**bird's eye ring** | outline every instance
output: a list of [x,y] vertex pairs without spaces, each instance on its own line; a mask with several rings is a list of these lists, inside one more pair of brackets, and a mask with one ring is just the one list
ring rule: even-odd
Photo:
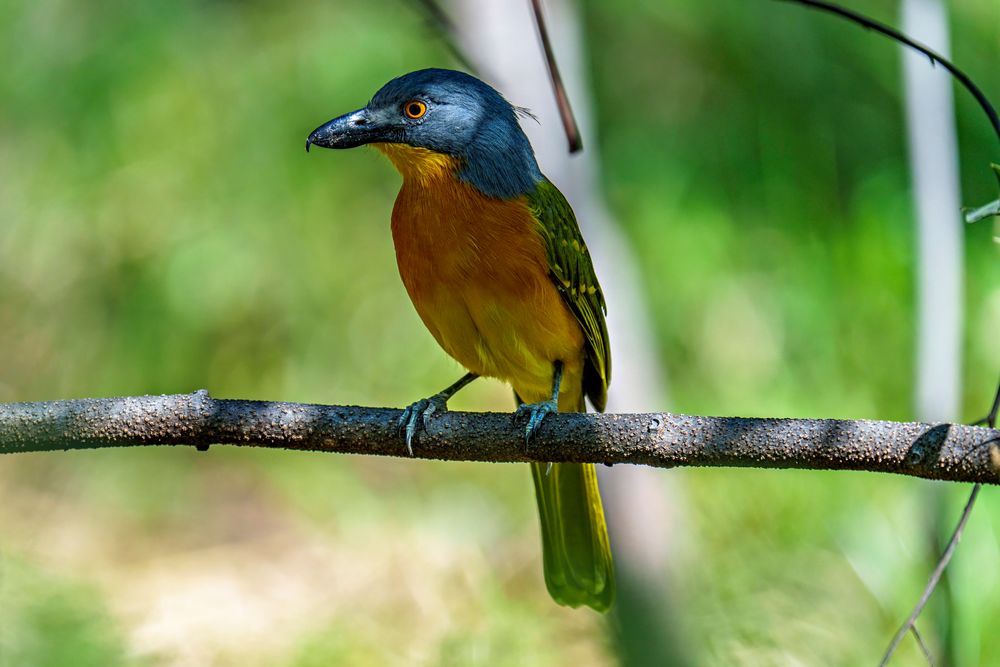
[[403,111],[406,116],[411,119],[418,119],[424,116],[427,111],[427,106],[423,101],[417,100],[412,100],[407,102],[403,106]]

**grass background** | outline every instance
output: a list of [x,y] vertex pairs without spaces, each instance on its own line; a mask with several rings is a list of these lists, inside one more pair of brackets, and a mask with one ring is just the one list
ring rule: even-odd
[[[302,153],[303,138],[318,123],[364,103],[382,82],[407,70],[451,64],[446,52],[408,4],[400,1],[277,3],[193,0],[0,3],[0,401],[211,390],[215,396],[401,406],[450,382],[458,370],[422,327],[397,279],[387,224],[399,177],[372,151]],[[534,502],[527,470],[516,466],[431,463],[215,448],[207,455],[181,448],[26,455],[0,459],[0,665],[53,665],[616,664],[615,648],[602,618],[552,605],[542,585]],[[668,408],[689,413],[899,419],[912,418],[914,245],[897,48],[856,28],[778,2],[583,2],[605,191],[636,254],[675,402]],[[916,480],[850,473],[675,470],[684,490],[675,605],[693,656],[703,665],[860,664],[877,656],[918,594],[928,571],[927,498],[939,492],[956,518],[967,490]],[[986,489],[952,568],[960,664],[1000,662],[1000,641],[988,622],[1000,612],[1000,497]],[[964,419],[986,412],[1000,366],[1000,266],[993,222],[966,227]],[[971,0],[953,5],[953,56],[994,100],[1000,99],[1000,6],[991,0]],[[977,206],[997,196],[987,164],[998,157],[990,127],[964,92],[956,91],[965,203]],[[509,391],[484,382],[455,399],[455,408],[509,410]],[[863,9],[894,24],[896,3],[880,0]],[[916,653],[907,641],[900,665]]]

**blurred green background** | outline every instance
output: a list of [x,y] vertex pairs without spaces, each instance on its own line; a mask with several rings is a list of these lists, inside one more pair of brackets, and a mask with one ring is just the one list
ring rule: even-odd
[[[303,153],[305,134],[326,119],[363,104],[383,81],[412,69],[453,64],[418,12],[403,0],[280,3],[194,0],[0,2],[0,401],[183,392],[205,387],[218,397],[400,406],[447,385],[459,370],[437,347],[414,313],[397,277],[387,224],[399,176],[374,151]],[[0,665],[607,665],[618,660],[603,618],[554,606],[542,584],[534,501],[526,467],[449,464],[283,452],[152,448],[11,456],[0,459]],[[913,371],[914,238],[897,47],[854,27],[779,2],[584,2],[605,192],[636,253],[675,402],[664,409],[702,414],[910,419]],[[675,606],[697,665],[871,664],[915,601],[929,571],[926,498],[941,489],[955,518],[968,491],[918,480],[857,473],[675,470],[683,489]],[[989,624],[1000,612],[1000,497],[986,489],[952,567],[959,664],[1000,664],[1000,638]],[[964,419],[985,413],[1000,369],[1000,266],[993,222],[967,226]],[[953,5],[953,58],[1000,101],[1000,6],[993,0],[968,0]],[[963,91],[956,91],[965,204],[980,205],[998,194],[987,164],[1000,153],[984,117]],[[509,390],[484,382],[457,397],[452,408],[510,410]],[[863,9],[896,24],[896,3],[879,0]],[[907,640],[898,664],[917,656]]]

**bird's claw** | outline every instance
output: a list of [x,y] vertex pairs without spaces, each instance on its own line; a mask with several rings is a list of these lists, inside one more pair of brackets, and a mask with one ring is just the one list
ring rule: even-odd
[[447,411],[447,400],[439,394],[419,400],[406,407],[397,422],[397,427],[401,435],[405,434],[405,439],[408,453],[413,456],[413,443],[417,438],[420,431],[427,428],[427,421],[434,413]]
[[544,401],[544,402],[529,404],[523,404],[519,406],[514,414],[514,422],[515,424],[522,419],[527,419],[524,437],[526,446],[530,445],[533,438],[545,417],[549,414],[558,412],[558,403],[554,400]]

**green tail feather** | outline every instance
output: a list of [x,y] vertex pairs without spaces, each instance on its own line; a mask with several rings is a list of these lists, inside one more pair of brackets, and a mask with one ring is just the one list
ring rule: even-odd
[[547,473],[548,463],[531,463],[541,523],[545,581],[550,595],[560,604],[575,607],[585,604],[600,612],[605,612],[611,607],[615,596],[614,571],[608,536],[594,464],[555,463]]

